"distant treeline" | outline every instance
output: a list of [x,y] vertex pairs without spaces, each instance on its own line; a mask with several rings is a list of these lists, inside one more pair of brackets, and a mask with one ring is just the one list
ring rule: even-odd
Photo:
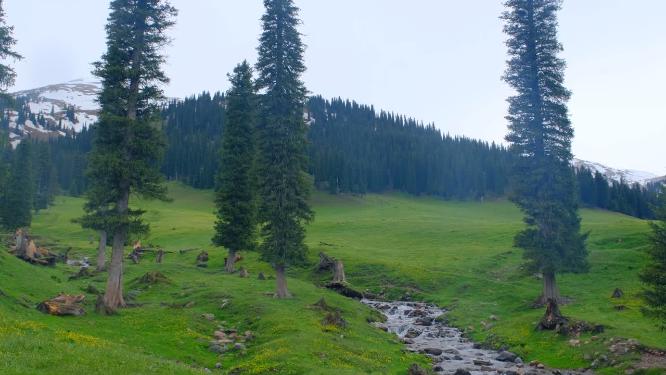
[[[476,200],[506,196],[509,192],[512,157],[509,151],[500,145],[442,133],[432,125],[425,125],[409,118],[385,112],[347,100],[336,99],[329,101],[319,97],[309,99],[306,115],[310,125],[309,138],[310,172],[318,189],[334,193],[348,193],[359,194],[398,191],[416,195],[431,195],[451,199]],[[180,101],[172,101],[163,110],[165,136],[168,146],[161,169],[168,179],[181,181],[196,188],[213,188],[219,161],[219,149],[224,126],[224,94],[203,94]],[[657,198],[656,191],[642,186],[610,181],[604,176],[586,169],[576,170],[581,206],[602,208],[642,218],[653,218],[653,207]],[[90,151],[94,126],[77,134],[50,140],[51,161],[55,166],[59,185],[64,193],[78,196],[85,191],[86,153]]]

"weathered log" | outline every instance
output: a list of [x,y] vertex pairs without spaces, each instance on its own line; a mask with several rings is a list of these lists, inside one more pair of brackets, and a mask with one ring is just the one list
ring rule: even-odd
[[36,307],[40,311],[51,315],[62,316],[80,316],[86,314],[81,304],[85,300],[85,295],[72,296],[72,295],[61,294],[54,298],[41,303]]
[[342,295],[350,298],[357,299],[361,299],[365,298],[363,293],[352,288],[348,284],[344,283],[333,283],[333,282],[325,285],[327,289],[333,290]]
[[184,254],[188,252],[200,250],[200,248],[190,248],[186,249],[180,249],[179,252],[180,254]]
[[18,229],[15,234],[14,238],[15,242],[15,247],[9,251],[19,258],[34,264],[47,265],[55,265],[57,257],[53,254],[51,254],[49,250],[41,247],[37,247],[35,243],[24,229]]

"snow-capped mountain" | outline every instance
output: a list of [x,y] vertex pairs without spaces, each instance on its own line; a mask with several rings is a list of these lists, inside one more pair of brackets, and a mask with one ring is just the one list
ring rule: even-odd
[[598,172],[605,176],[607,179],[617,181],[623,181],[630,184],[636,183],[645,184],[652,182],[658,182],[658,180],[666,178],[666,177],[660,177],[653,173],[644,171],[612,168],[599,163],[587,161],[579,159],[574,159],[573,163],[576,168],[586,168],[593,172]]
[[40,132],[44,133],[56,131],[64,132],[69,131],[79,132],[84,127],[97,122],[99,106],[96,101],[101,85],[97,82],[79,79],[65,83],[45,86],[30,90],[20,91],[12,94],[29,113],[33,115],[25,121],[19,121],[17,111],[10,120],[10,128],[17,128],[24,127],[23,132]]

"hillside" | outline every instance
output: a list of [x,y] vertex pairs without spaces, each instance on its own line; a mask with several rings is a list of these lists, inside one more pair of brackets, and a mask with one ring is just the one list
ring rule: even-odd
[[[138,265],[127,264],[126,292],[135,296],[138,307],[124,310],[119,317],[101,317],[93,312],[94,296],[87,292],[86,317],[66,319],[47,316],[35,311],[34,304],[61,291],[79,293],[90,284],[102,289],[105,275],[74,281],[66,281],[77,269],[60,264],[54,269],[31,266],[2,253],[0,259],[0,358],[11,374],[88,372],[101,367],[104,373],[199,373],[219,362],[224,370],[242,369],[242,373],[315,373],[319,374],[404,373],[411,362],[427,363],[424,357],[404,354],[398,340],[366,323],[373,314],[363,305],[314,286],[324,280],[307,266],[292,271],[290,284],[296,298],[278,302],[265,294],[273,290],[273,282],[256,280],[259,271],[272,275],[270,267],[250,252],[240,264],[251,272],[247,280],[221,273],[225,252],[209,247],[213,221],[211,193],[171,184],[172,203],[142,203],[153,231],[144,242],[162,246],[168,251],[197,247],[210,250],[211,260],[208,269],[194,267],[196,253],[168,253],[163,265],[156,265],[150,255]],[[579,368],[590,364],[586,356],[608,351],[608,337],[633,338],[648,346],[666,348],[666,333],[657,331],[639,312],[637,271],[642,265],[647,227],[643,221],[603,211],[583,210],[584,230],[590,230],[591,272],[585,275],[568,275],[561,278],[562,292],[574,301],[563,309],[567,315],[607,326],[597,342],[584,335],[582,347],[571,348],[565,339],[532,330],[542,311],[529,308],[539,291],[541,281],[520,271],[521,254],[511,247],[513,233],[521,226],[520,213],[508,202],[462,203],[398,195],[336,196],[317,194],[313,201],[317,219],[308,229],[311,262],[315,263],[319,250],[344,260],[348,279],[356,289],[369,289],[388,298],[407,298],[430,301],[453,309],[449,318],[479,341],[508,345],[525,359],[537,359],[557,368]],[[59,197],[54,207],[37,215],[32,228],[41,243],[59,252],[71,246],[71,259],[94,255],[90,234],[69,221],[80,213],[82,199]],[[246,351],[232,351],[220,356],[208,351],[208,341],[219,324],[242,331],[251,330],[256,338],[248,342]],[[321,325],[322,314],[311,307],[322,296],[332,305],[340,308],[349,327],[342,330]],[[145,287],[132,281],[150,270],[158,269],[172,281],[168,284]],[[609,297],[616,286],[626,291],[623,300],[613,300]],[[202,314],[214,314],[214,323],[202,318]],[[622,367],[601,373],[622,373]],[[498,319],[484,327],[492,314]],[[627,307],[622,312],[615,309],[618,303]],[[621,362],[636,358],[631,356],[616,359]]]
[[[80,132],[86,126],[94,124],[98,119],[99,106],[97,102],[97,95],[101,88],[100,83],[90,79],[77,79],[65,83],[53,84],[33,89],[20,91],[13,93],[14,97],[24,99],[27,111],[36,117],[42,116],[45,125],[37,124],[29,119],[29,115],[19,121],[17,112],[13,110],[9,122],[10,134],[14,145],[22,138],[29,134],[37,136],[64,136],[66,131]],[[610,181],[623,181],[630,184],[637,183],[644,184],[653,183],[665,179],[651,172],[629,169],[619,169],[597,162],[575,159],[573,164],[577,168],[586,168],[594,172],[599,172]],[[60,132],[48,129],[58,125],[62,128]],[[314,117],[307,114],[310,125],[314,124]],[[181,101],[178,99],[171,99],[174,103]]]

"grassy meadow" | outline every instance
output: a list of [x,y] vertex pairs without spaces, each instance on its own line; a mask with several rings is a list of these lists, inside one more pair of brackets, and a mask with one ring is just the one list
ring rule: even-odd
[[[449,202],[431,198],[415,198],[401,195],[335,196],[316,194],[312,202],[317,216],[308,229],[311,265],[291,269],[289,284],[295,298],[281,302],[270,297],[274,281],[256,279],[260,271],[270,276],[273,271],[253,253],[245,253],[241,264],[252,274],[246,279],[222,273],[225,251],[211,247],[213,213],[212,193],[170,184],[171,203],[135,201],[136,205],[147,210],[146,219],[151,225],[151,235],[142,242],[167,249],[164,263],[158,266],[150,254],[138,265],[126,264],[126,290],[140,307],[129,308],[110,318],[94,314],[94,295],[87,293],[87,315],[75,319],[46,316],[33,308],[37,303],[61,292],[82,293],[90,284],[103,291],[106,273],[87,279],[67,281],[77,270],[59,263],[55,268],[34,267],[0,251],[0,360],[4,374],[71,373],[138,374],[150,373],[181,374],[212,372],[252,374],[402,374],[413,363],[428,364],[427,358],[405,352],[396,338],[367,324],[373,313],[359,303],[318,287],[325,279],[312,271],[319,250],[344,261],[348,280],[356,289],[369,290],[389,298],[409,298],[433,302],[451,308],[451,321],[479,341],[508,346],[527,360],[537,359],[552,367],[577,368],[589,365],[586,355],[607,350],[602,339],[613,337],[633,338],[648,346],[666,348],[666,335],[640,314],[638,270],[642,267],[648,229],[646,222],[610,212],[583,210],[583,228],[590,233],[589,246],[592,268],[588,274],[562,276],[559,280],[562,293],[573,300],[562,311],[568,316],[607,326],[599,341],[582,336],[582,347],[570,347],[567,339],[533,330],[542,310],[529,307],[540,291],[540,279],[521,270],[521,251],[512,248],[512,237],[521,227],[521,213],[509,202]],[[92,232],[81,229],[70,220],[81,214],[82,199],[58,196],[55,206],[36,215],[32,229],[38,243],[59,252],[71,247],[70,258],[88,256],[94,259],[96,243]],[[252,331],[256,337],[243,349],[219,355],[208,351],[208,344],[217,325]],[[322,324],[322,313],[311,306],[322,297],[341,310],[348,327],[338,328]],[[154,269],[163,273],[171,282],[152,286],[139,285],[133,280]],[[196,251],[180,254],[178,249],[199,248],[210,251],[209,268],[195,267]],[[625,297],[616,301],[609,297],[617,286],[625,292]],[[599,372],[623,373],[622,367]],[[206,313],[215,315],[214,322],[201,317]],[[624,311],[615,310],[616,303],[627,306]]]

